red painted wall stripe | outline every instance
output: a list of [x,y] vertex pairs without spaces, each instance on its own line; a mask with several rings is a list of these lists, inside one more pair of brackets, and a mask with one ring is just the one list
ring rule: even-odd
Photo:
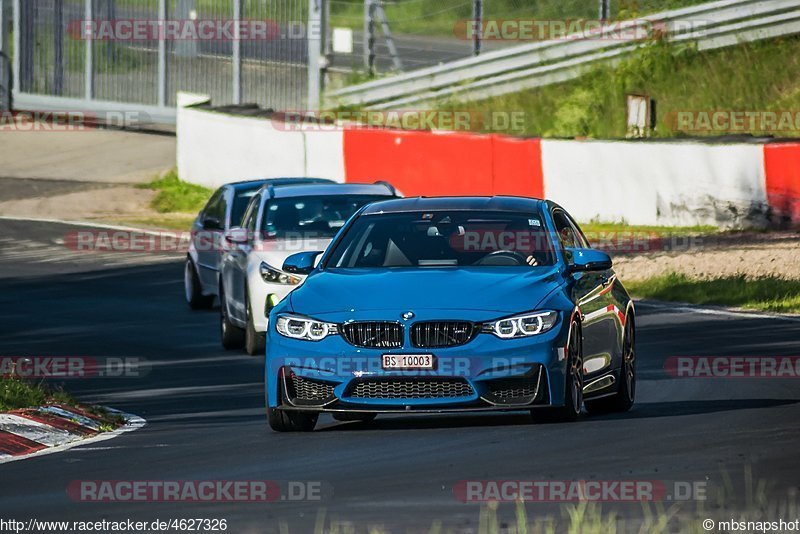
[[764,149],[764,155],[767,197],[770,206],[776,215],[783,217],[795,222],[800,222],[800,143],[788,143],[786,144],[765,144]]
[[46,446],[44,445],[20,436],[4,431],[0,430],[0,453],[8,454],[14,456],[20,456],[38,451],[46,448]]
[[346,129],[344,133],[345,176],[347,182],[369,183],[378,180],[388,180],[407,196],[485,195],[504,194],[542,197],[543,183],[540,142],[535,139],[517,139],[494,135],[481,135],[462,133],[441,133],[389,130]]

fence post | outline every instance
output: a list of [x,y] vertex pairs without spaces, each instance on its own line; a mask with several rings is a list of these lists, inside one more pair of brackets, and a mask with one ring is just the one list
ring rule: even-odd
[[599,0],[599,20],[605,21],[610,19],[610,4],[609,0]]
[[158,79],[157,81],[158,107],[167,107],[167,57],[166,42],[165,27],[167,16],[167,0],[159,0],[158,13],[159,26],[158,53]]
[[[85,84],[85,100],[93,100],[94,96],[94,70],[93,65],[94,53],[94,41],[93,36],[85,36],[84,42],[85,44],[85,70],[84,74]],[[93,4],[93,0],[85,0],[84,24],[94,19]]]
[[473,0],[473,56],[479,56],[481,52],[483,27],[483,0]]
[[6,17],[6,8],[8,4],[6,0],[0,0],[0,52],[8,53],[8,45],[7,41],[8,35],[8,21]]
[[53,91],[58,96],[63,95],[64,77],[64,38],[63,25],[64,19],[63,6],[62,2],[55,2],[53,6],[53,42],[54,50]]
[[232,70],[233,78],[232,82],[233,104],[238,105],[242,103],[242,65],[241,38],[239,22],[242,20],[243,4],[243,0],[233,0],[234,36],[232,44]]
[[364,0],[364,20],[363,47],[364,65],[370,75],[374,74],[375,70],[375,5],[374,0]]
[[17,91],[21,91],[21,88],[19,84],[20,76],[20,69],[21,65],[20,58],[20,46],[21,42],[20,35],[21,28],[20,19],[20,0],[13,0],[13,27],[14,51],[12,60],[13,68],[13,89]]
[[323,0],[309,0],[309,8],[307,32],[308,60],[308,91],[306,109],[313,112],[318,112],[320,108],[321,70],[321,61],[322,43],[320,38],[323,6],[322,5]]

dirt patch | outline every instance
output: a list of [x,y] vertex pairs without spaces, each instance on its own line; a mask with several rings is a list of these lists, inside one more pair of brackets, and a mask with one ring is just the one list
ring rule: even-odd
[[651,252],[636,254],[613,254],[615,269],[622,280],[641,280],[674,272],[697,278],[711,278],[743,274],[749,277],[776,276],[791,279],[800,279],[800,231],[785,231],[766,233],[735,233],[701,237],[693,241],[687,241],[686,248],[679,250]]
[[0,202],[0,215],[7,216],[99,221],[133,217],[149,217],[155,213],[149,206],[156,192],[131,186],[110,186],[98,189],[94,187],[75,192]]

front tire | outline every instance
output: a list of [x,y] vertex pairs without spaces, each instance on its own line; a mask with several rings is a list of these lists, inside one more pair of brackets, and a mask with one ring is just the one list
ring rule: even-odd
[[245,341],[245,331],[233,324],[228,316],[224,290],[220,282],[220,320],[221,338],[222,346],[227,350],[233,350],[243,348]]
[[636,380],[635,326],[632,314],[626,320],[624,332],[623,351],[623,359],[619,378],[617,391],[614,395],[593,401],[585,402],[587,410],[590,414],[601,414],[627,412],[633,405],[635,401]]
[[278,432],[308,432],[313,431],[318,419],[318,413],[293,412],[285,410],[281,410],[267,407],[269,424],[272,430]]
[[184,281],[185,299],[190,308],[194,310],[209,309],[213,306],[214,299],[213,295],[208,296],[202,294],[202,288],[193,262],[190,257],[186,259],[184,273]]
[[577,322],[573,322],[570,329],[568,348],[565,383],[564,406],[553,408],[535,409],[531,411],[534,421],[543,423],[564,422],[573,422],[579,419],[583,404],[583,367],[582,338],[580,329]]
[[265,352],[265,334],[257,332],[255,329],[253,317],[253,311],[248,298],[247,308],[247,324],[245,332],[245,349],[248,354],[252,356],[260,355]]

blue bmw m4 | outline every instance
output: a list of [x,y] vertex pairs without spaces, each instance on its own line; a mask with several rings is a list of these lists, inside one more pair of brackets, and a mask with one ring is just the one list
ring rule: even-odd
[[287,258],[282,270],[309,277],[271,312],[266,339],[266,398],[269,423],[275,431],[312,431],[320,413],[328,412],[337,420],[370,422],[378,413],[413,413],[524,410],[541,420],[575,421],[585,407],[591,413],[626,411],[633,405],[636,385],[634,306],[605,253],[591,248],[581,229],[564,209],[549,201],[516,197],[451,197],[390,200],[366,205],[347,222],[325,252],[303,252]]

